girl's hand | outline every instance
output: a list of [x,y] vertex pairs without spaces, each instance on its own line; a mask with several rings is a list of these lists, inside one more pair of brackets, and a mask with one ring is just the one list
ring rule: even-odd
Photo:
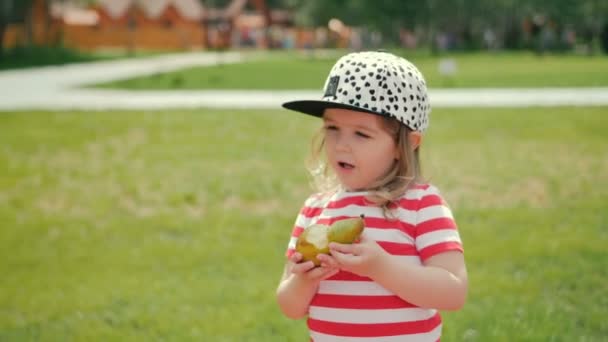
[[322,260],[325,255],[321,255],[321,258],[318,259],[322,261],[321,267],[316,267],[312,261],[301,262],[302,260],[302,255],[296,251],[290,258],[292,265],[290,271],[293,274],[315,284],[334,275],[340,271],[335,265],[338,264],[334,262],[333,265]]
[[367,236],[364,232],[359,243],[349,244],[341,244],[332,242],[329,246],[332,257],[337,263],[336,267],[340,268],[360,276],[364,276],[371,277],[373,272],[378,271],[382,258],[387,255],[386,251],[374,240]]

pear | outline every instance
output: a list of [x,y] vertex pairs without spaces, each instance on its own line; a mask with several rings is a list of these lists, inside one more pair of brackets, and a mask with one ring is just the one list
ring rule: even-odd
[[298,238],[296,244],[296,251],[302,254],[302,261],[313,261],[314,265],[319,267],[320,262],[316,257],[319,253],[329,254],[328,226],[321,224],[314,224],[305,229]]
[[340,220],[335,222],[330,226],[319,224],[314,224],[305,229],[298,238],[296,242],[296,251],[302,254],[302,261],[313,261],[316,267],[320,265],[320,261],[316,258],[319,253],[330,254],[329,249],[329,242],[335,242],[345,244],[352,244],[359,238],[364,228],[364,215],[359,216],[361,217]]
[[360,236],[364,228],[364,215],[359,216],[361,217],[356,218],[352,218],[340,220],[333,223],[330,227],[328,233],[328,238],[329,242],[335,242],[343,244],[351,244],[355,242]]

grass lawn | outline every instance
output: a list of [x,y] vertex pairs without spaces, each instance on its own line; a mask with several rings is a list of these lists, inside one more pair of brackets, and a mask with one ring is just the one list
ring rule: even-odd
[[[608,56],[599,56],[553,55],[538,56],[531,53],[465,53],[439,57],[419,52],[404,51],[399,54],[415,63],[423,73],[431,87],[561,87],[608,86]],[[301,54],[280,52],[268,54],[246,63],[221,65],[212,67],[197,67],[169,73],[161,73],[139,78],[108,83],[100,86],[111,88],[146,89],[321,89],[328,72],[343,51],[315,57]],[[447,57],[455,60],[457,71],[452,77],[441,76],[438,68],[440,61]]]
[[[152,340],[275,341],[306,341],[305,322],[284,319],[275,304],[274,291],[284,263],[283,255],[295,216],[309,190],[303,163],[310,137],[320,122],[313,118],[284,111],[238,111],[203,110],[166,112],[37,112],[0,113],[0,341],[148,341]],[[435,109],[423,151],[425,175],[441,189],[454,210],[465,246],[470,279],[469,299],[463,311],[445,314],[445,341],[603,341],[608,335],[608,281],[606,251],[608,240],[608,107],[586,108],[518,109]]]

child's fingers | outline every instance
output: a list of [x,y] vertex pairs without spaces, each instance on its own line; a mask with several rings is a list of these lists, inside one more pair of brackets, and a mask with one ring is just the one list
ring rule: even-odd
[[336,268],[339,267],[339,266],[336,260],[329,255],[323,254],[319,254],[317,257],[318,260],[321,261],[321,266],[332,268]]
[[337,250],[332,250],[332,255],[339,265],[346,266],[348,266],[356,264],[359,258],[355,255],[350,253],[343,253]]
[[333,256],[333,252],[336,251],[342,253],[353,254],[355,246],[355,244],[342,244],[333,242],[329,244],[329,245],[331,253]]
[[292,268],[290,272],[297,274],[305,273],[316,267],[312,261],[305,261],[307,262],[295,263]]
[[302,258],[302,254],[298,252],[294,252],[290,257],[289,260],[293,262],[294,263],[298,263],[300,262]]

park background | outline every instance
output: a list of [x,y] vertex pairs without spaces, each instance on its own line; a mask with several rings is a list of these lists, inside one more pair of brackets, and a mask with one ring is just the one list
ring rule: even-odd
[[[3,109],[0,118],[0,341],[212,340],[221,341],[298,341],[307,339],[305,321],[291,321],[280,314],[273,295],[284,264],[284,254],[296,213],[311,190],[304,162],[319,120],[273,107],[251,109],[219,108],[117,109],[109,104],[73,109],[44,104],[28,86],[13,91],[31,99],[31,108]],[[61,72],[76,64],[87,69],[111,62],[158,63],[183,53],[219,56],[238,53],[240,60],[87,85],[93,91],[127,98],[152,89],[164,93],[237,89],[251,91],[321,90],[326,74],[337,58],[348,51],[382,48],[412,60],[427,77],[432,96],[435,89],[469,90],[490,88],[522,91],[572,89],[608,92],[608,56],[606,52],[608,3],[599,1],[386,1],[381,4],[362,1],[30,1],[2,0],[0,14],[0,92],[12,87],[7,80],[33,76],[31,87],[50,71]],[[423,170],[428,179],[440,188],[453,209],[464,243],[470,282],[468,302],[461,311],[443,313],[445,341],[604,341],[608,335],[608,258],[608,103],[590,101],[589,105],[473,106],[434,106],[423,152]]]

